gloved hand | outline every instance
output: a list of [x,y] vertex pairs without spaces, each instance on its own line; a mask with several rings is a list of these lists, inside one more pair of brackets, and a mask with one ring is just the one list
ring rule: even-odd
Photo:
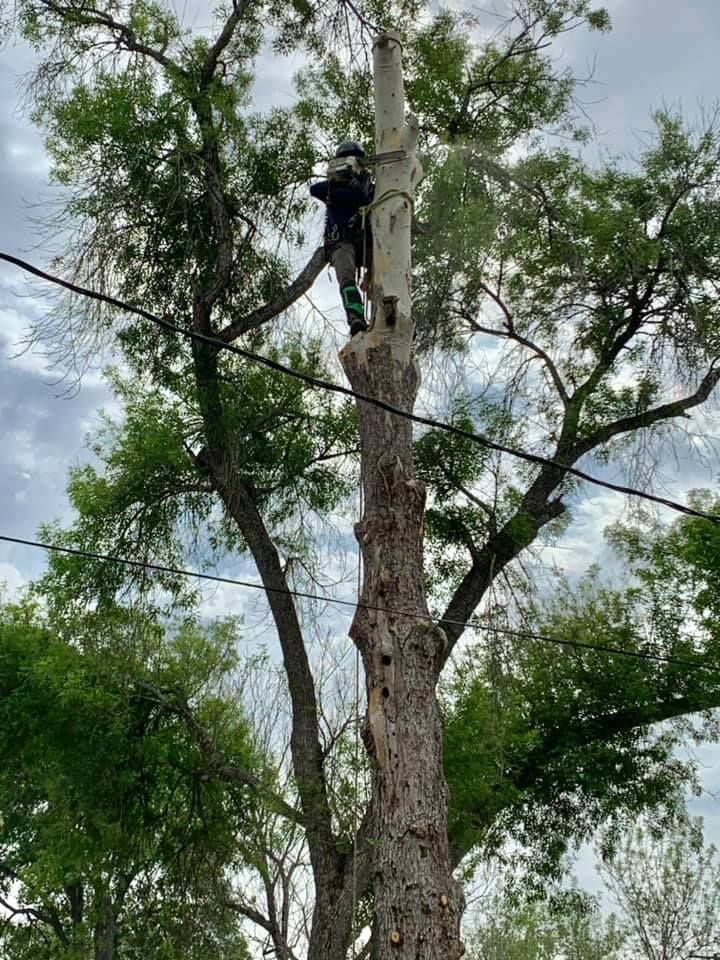
[[350,181],[354,177],[352,164],[345,158],[335,158],[329,162],[327,172],[328,179],[337,181],[346,182]]

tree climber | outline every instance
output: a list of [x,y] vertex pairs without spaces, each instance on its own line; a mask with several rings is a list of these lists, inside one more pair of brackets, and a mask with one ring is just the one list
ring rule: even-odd
[[361,208],[372,203],[374,186],[363,162],[367,157],[360,142],[348,140],[341,143],[336,150],[335,158],[328,165],[327,179],[310,185],[310,195],[326,204],[326,217],[324,241],[327,259],[334,267],[350,330],[351,337],[368,329],[361,294],[356,281],[356,274],[361,267],[369,268],[372,254],[372,240],[367,219],[363,220]]

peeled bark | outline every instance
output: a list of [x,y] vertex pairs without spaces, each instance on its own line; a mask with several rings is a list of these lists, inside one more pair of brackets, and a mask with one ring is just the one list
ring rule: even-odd
[[[450,960],[463,954],[458,927],[464,899],[452,877],[447,836],[448,793],[442,766],[442,726],[435,690],[446,644],[445,633],[429,619],[426,601],[423,553],[424,486],[415,475],[411,422],[359,401],[358,407],[365,514],[355,528],[363,559],[363,592],[350,633],[362,656],[366,677],[368,706],[365,739],[373,766],[376,836],[370,839],[376,957],[405,959]],[[413,189],[420,172],[414,154],[417,132],[414,122],[405,123],[400,42],[394,34],[383,34],[375,42],[376,153],[405,150],[406,159],[379,167],[373,213],[374,265],[371,332],[353,337],[340,356],[353,389],[411,411],[419,388],[419,371],[413,358],[410,277],[410,233]]]

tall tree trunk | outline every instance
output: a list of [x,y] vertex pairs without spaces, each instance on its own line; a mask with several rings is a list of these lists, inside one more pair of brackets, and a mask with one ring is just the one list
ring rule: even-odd
[[[375,899],[374,927],[378,957],[402,960],[450,960],[463,954],[458,927],[463,904],[461,889],[452,878],[447,836],[448,794],[442,767],[442,725],[435,691],[446,643],[444,634],[427,616],[423,554],[424,485],[415,478],[411,422],[359,401],[358,406],[365,513],[355,529],[363,555],[363,598],[350,631],[365,663],[368,702],[366,742],[374,770],[377,837],[371,838],[372,882]],[[416,124],[405,123],[400,41],[395,34],[383,34],[375,41],[376,153],[405,150],[406,160],[379,166],[372,223],[374,239],[373,326],[369,334],[355,336],[340,354],[344,369],[354,389],[409,411],[414,407],[420,376],[413,358],[410,283],[410,234],[413,188],[420,171],[415,159]]]
[[[295,776],[302,807],[315,888],[315,899],[308,950],[308,960],[345,960],[352,925],[352,906],[343,890],[344,861],[337,848],[324,776],[322,752],[319,739],[318,710],[313,676],[296,610],[279,554],[250,490],[243,481],[231,452],[232,446],[225,427],[226,418],[219,386],[218,353],[217,348],[195,343],[193,347],[194,368],[207,445],[196,456],[197,465],[208,474],[229,515],[233,518],[253,557],[264,586],[280,642],[292,708],[291,752]],[[199,291],[196,297],[194,327],[200,333],[212,333],[206,293]]]
[[117,937],[117,913],[111,897],[107,895],[102,898],[101,908],[102,918],[94,927],[94,960],[114,960],[115,956]]

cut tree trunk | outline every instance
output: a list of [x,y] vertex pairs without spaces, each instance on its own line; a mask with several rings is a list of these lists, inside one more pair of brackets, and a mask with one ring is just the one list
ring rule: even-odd
[[[363,592],[350,633],[364,660],[368,703],[365,738],[373,769],[376,836],[371,839],[375,956],[400,960],[453,960],[464,953],[458,929],[464,898],[452,876],[447,837],[448,792],[443,773],[441,720],[435,691],[446,642],[443,631],[430,620],[426,604],[423,556],[424,487],[415,475],[411,422],[359,401],[358,405],[364,513],[355,530],[363,556]],[[391,33],[377,37],[374,48],[376,113],[376,153],[404,150],[406,159],[379,166],[372,219],[374,246],[371,332],[355,336],[340,354],[344,368],[353,389],[411,412],[419,385],[419,370],[413,358],[410,277],[410,234],[413,190],[421,171],[415,159],[416,123],[405,122],[400,41]]]

